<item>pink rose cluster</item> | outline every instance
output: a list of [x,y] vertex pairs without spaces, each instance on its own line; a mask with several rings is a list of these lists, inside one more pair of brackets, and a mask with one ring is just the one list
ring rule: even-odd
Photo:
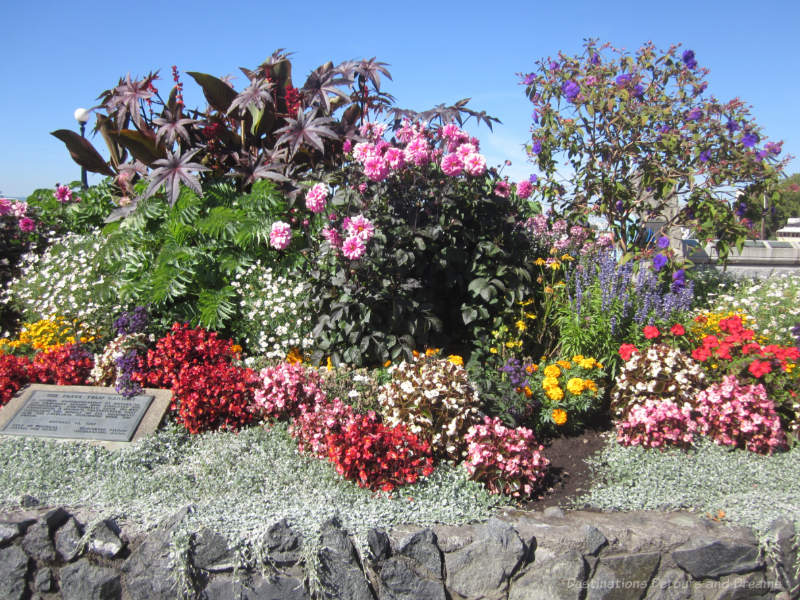
[[640,445],[644,447],[661,448],[669,446],[687,447],[693,444],[695,435],[707,436],[717,444],[742,448],[756,453],[769,454],[787,448],[787,441],[773,402],[768,397],[762,384],[741,385],[735,375],[729,375],[699,393],[693,405],[688,402],[679,407],[674,401],[650,398],[642,404],[630,407],[627,418],[617,423],[617,441],[624,445]]
[[36,226],[35,220],[27,216],[28,206],[26,202],[14,200],[6,198],[0,198],[0,216],[9,215],[17,219],[17,227],[22,231],[27,233],[33,231]]
[[482,424],[474,425],[467,432],[468,456],[464,464],[471,478],[484,484],[491,493],[502,493],[515,497],[530,497],[542,483],[549,467],[549,460],[542,455],[543,446],[538,446],[531,430],[523,427],[511,428],[504,426],[499,419],[486,416]]

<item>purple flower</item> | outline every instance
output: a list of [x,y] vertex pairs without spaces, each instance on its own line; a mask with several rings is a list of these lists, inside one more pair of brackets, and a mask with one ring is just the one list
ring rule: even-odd
[[699,108],[694,108],[688,112],[686,116],[686,121],[695,121],[700,119],[703,115],[703,111]]
[[748,208],[746,203],[742,201],[738,203],[735,213],[738,217],[744,217]]
[[668,247],[669,247],[670,243],[669,238],[665,236],[662,236],[658,239],[657,244],[660,249],[664,249]]
[[762,160],[766,158],[767,157],[769,153],[766,149],[761,149],[757,154],[758,158]]
[[777,155],[781,153],[782,149],[782,142],[769,142],[765,144],[764,148],[768,153]]
[[665,133],[669,132],[670,128],[669,125],[663,125],[660,130],[661,133]]
[[624,206],[623,202],[620,200],[618,200],[615,205],[616,210],[619,212],[620,212],[623,210]]
[[534,122],[534,123],[538,123],[540,114],[538,110],[534,110],[531,115],[531,117]]
[[617,77],[615,81],[617,86],[623,87],[629,84],[632,78],[632,74],[627,73],[623,73]]
[[590,62],[593,65],[598,65],[600,62],[600,57],[598,53],[594,53],[591,57]]
[[684,63],[689,69],[693,69],[697,66],[697,62],[695,58],[695,53],[691,50],[687,50],[682,54],[682,59]]
[[575,98],[579,94],[580,90],[580,86],[575,82],[571,80],[567,80],[562,85],[562,92],[567,98],[571,100]]
[[524,79],[524,84],[527,85],[531,85],[535,80],[535,74],[533,73],[528,73],[526,77]]
[[534,138],[531,148],[531,152],[538,155],[541,151],[542,149],[542,145],[541,140],[535,139]]
[[732,134],[735,132],[739,129],[739,126],[734,120],[730,119],[726,122],[726,126],[730,134]]
[[741,138],[742,145],[746,148],[753,147],[759,141],[759,137],[755,134],[751,133],[747,133]]
[[700,153],[699,157],[700,161],[704,163],[709,161],[710,157],[710,151],[706,150],[705,150]]
[[638,84],[632,88],[631,93],[632,96],[638,98],[642,96],[643,94],[644,89],[642,85]]
[[658,271],[666,265],[668,261],[667,257],[665,255],[658,253],[653,259],[653,266],[656,272]]
[[549,66],[549,67],[551,71],[555,71],[559,70],[559,63],[555,61],[550,61]]
[[529,178],[529,182],[532,184],[535,184],[538,180],[538,178],[536,174],[532,174]]

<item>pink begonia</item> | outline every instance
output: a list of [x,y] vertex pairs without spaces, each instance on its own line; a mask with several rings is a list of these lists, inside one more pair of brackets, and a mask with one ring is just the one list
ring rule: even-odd
[[335,435],[341,432],[343,428],[355,414],[352,406],[342,402],[338,397],[332,400],[324,399],[309,403],[299,404],[299,415],[293,419],[289,427],[289,434],[298,441],[298,449],[301,454],[308,453],[324,459],[328,458],[327,441],[329,433]]
[[446,154],[441,161],[441,168],[444,173],[449,176],[459,176],[463,171],[463,163],[460,157],[456,153]]
[[352,235],[345,240],[342,246],[342,251],[345,257],[351,260],[358,260],[366,253],[366,247],[362,239],[356,235]]
[[384,158],[389,167],[393,170],[401,170],[405,165],[405,157],[403,151],[398,148],[388,148],[384,154]]
[[72,193],[71,189],[67,186],[63,185],[58,185],[56,190],[53,194],[54,198],[61,203],[69,203],[72,199]]
[[12,214],[18,218],[25,217],[27,213],[28,205],[25,201],[14,201],[11,206],[11,210]]
[[261,412],[263,416],[274,419],[282,419],[300,416],[302,406],[312,406],[326,399],[319,373],[313,369],[308,369],[299,363],[292,364],[284,362],[276,366],[266,367],[259,372],[260,385],[254,395],[254,404]]
[[340,234],[337,229],[325,226],[322,230],[321,234],[324,239],[327,240],[330,245],[335,248],[340,248],[342,244],[342,239]]
[[359,214],[351,218],[349,217],[345,218],[343,222],[343,227],[349,236],[356,236],[366,243],[371,239],[374,234],[375,228],[373,223],[368,219],[362,215]]
[[464,464],[471,478],[484,483],[490,493],[503,493],[516,497],[529,497],[541,485],[549,466],[549,460],[541,454],[543,447],[537,445],[532,430],[522,427],[512,429],[503,425],[500,419],[486,416],[482,424],[472,426],[465,437],[468,447],[468,456]]
[[486,164],[485,159],[481,154],[475,153],[466,156],[463,160],[464,164],[464,168],[467,173],[472,176],[478,176],[483,175],[486,171]]
[[404,151],[404,155],[406,162],[421,166],[427,164],[430,159],[430,147],[428,141],[422,136],[416,136],[409,142]]
[[272,224],[270,235],[270,245],[278,250],[283,250],[287,248],[291,240],[292,235],[291,231],[291,227],[287,222],[278,221]]
[[5,198],[0,198],[0,215],[10,214],[12,207],[12,200]]
[[508,198],[510,193],[510,185],[505,181],[499,181],[496,185],[494,190],[494,194],[499,197],[504,198]]
[[528,180],[523,180],[518,182],[516,188],[516,192],[518,197],[524,199],[529,198],[532,193],[533,189],[532,183]]
[[389,175],[389,167],[388,165],[382,156],[371,156],[365,160],[363,164],[365,174],[370,180],[379,182],[383,180]]
[[697,424],[692,418],[692,408],[687,404],[679,406],[671,400],[658,400],[651,398],[641,404],[635,405],[629,411],[626,419],[617,423],[617,442],[623,445],[662,448],[669,446],[688,447],[693,443],[695,430],[697,432]]
[[306,208],[313,213],[320,213],[324,211],[327,197],[329,192],[327,186],[322,183],[316,183],[309,191],[306,196]]
[[18,221],[18,225],[19,229],[24,232],[29,232],[35,229],[36,224],[34,220],[28,217],[24,217]]

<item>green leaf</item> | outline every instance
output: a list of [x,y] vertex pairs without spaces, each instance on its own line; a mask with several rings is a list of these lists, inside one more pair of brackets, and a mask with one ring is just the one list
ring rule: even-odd
[[463,322],[466,325],[476,320],[478,316],[478,312],[474,307],[467,305],[462,305],[461,313]]

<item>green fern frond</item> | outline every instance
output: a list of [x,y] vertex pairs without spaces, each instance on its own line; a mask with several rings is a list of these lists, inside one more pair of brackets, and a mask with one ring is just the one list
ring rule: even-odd
[[236,295],[236,292],[232,286],[228,285],[218,290],[205,290],[200,293],[198,297],[198,320],[200,325],[208,329],[218,330],[224,328],[226,324],[233,318],[236,312],[236,308],[232,300]]

